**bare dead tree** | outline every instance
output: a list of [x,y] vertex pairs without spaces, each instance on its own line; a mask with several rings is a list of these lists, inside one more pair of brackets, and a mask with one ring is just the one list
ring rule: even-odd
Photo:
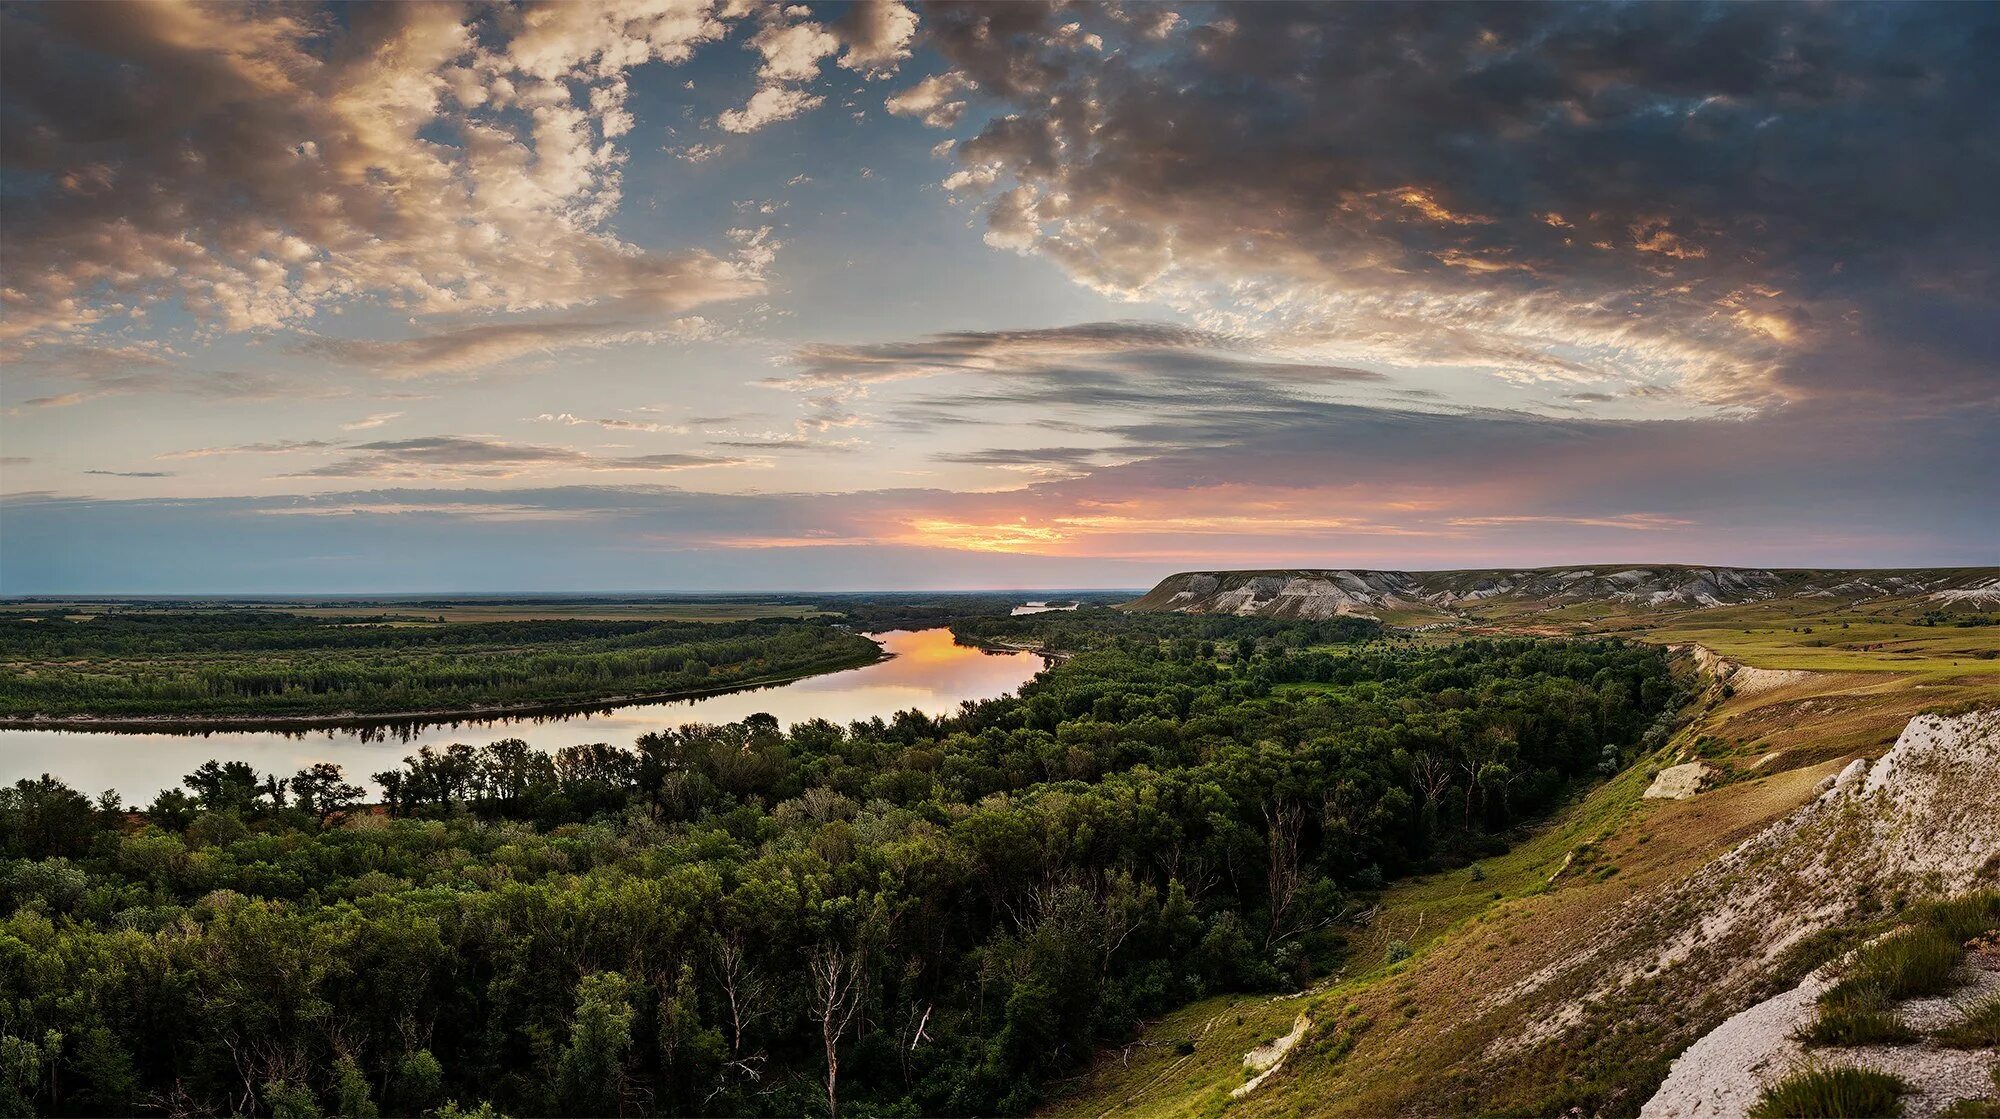
[[1278,941],[1291,908],[1304,883],[1305,874],[1300,862],[1299,850],[1305,817],[1303,808],[1284,799],[1264,803],[1263,812],[1267,827],[1267,887],[1269,899],[1269,919],[1265,941],[1267,946]]
[[755,1061],[744,1054],[745,1034],[754,1022],[769,1013],[768,987],[763,978],[757,975],[748,958],[747,946],[741,930],[731,929],[713,941],[717,972],[728,1005],[732,1064],[755,1081]]
[[808,969],[812,985],[811,1011],[820,1026],[826,1063],[826,1094],[829,1119],[838,1119],[838,1107],[839,1043],[848,1031],[861,1005],[861,979],[865,955],[860,949],[851,951],[837,944],[828,943],[817,948],[809,956]]
[[1450,762],[1428,751],[1416,753],[1412,761],[1412,775],[1424,799],[1424,817],[1427,829],[1435,829],[1438,803],[1451,784],[1454,769]]

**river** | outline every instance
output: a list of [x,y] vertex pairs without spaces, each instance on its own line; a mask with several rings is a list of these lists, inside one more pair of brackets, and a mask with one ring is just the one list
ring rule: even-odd
[[128,801],[145,802],[208,759],[247,761],[260,772],[291,773],[315,761],[337,761],[352,780],[374,787],[367,775],[392,767],[421,745],[476,744],[516,737],[544,751],[595,741],[628,745],[641,734],[697,723],[726,723],[764,712],[787,725],[819,717],[841,724],[912,708],[932,714],[954,713],[962,701],[992,698],[1015,691],[1044,666],[1036,654],[988,652],[955,643],[948,628],[872,634],[890,656],[877,663],[773,686],[685,700],[634,704],[595,712],[368,728],[336,727],[309,730],[237,729],[187,733],[0,729],[0,779],[6,783],[47,773],[88,794],[116,788]]

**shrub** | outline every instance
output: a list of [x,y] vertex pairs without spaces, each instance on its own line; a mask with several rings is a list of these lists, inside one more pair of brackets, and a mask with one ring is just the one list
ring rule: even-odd
[[1749,1112],[1749,1119],[1867,1119],[1902,1115],[1901,1097],[1909,1085],[1899,1077],[1875,1071],[1851,1067],[1813,1066],[1799,1070],[1767,1088]]
[[1941,1044],[1955,1048],[1974,1049],[2000,1046],[2000,994],[1970,1007],[1959,1022],[1938,1031],[1935,1036]]
[[1916,1034],[1902,1023],[1880,998],[1871,992],[1855,992],[1839,997],[1823,998],[1814,1019],[1799,1029],[1795,1036],[1806,1045],[1854,1046],[1868,1044],[1901,1044],[1916,1041]]
[[1954,941],[1962,944],[1992,930],[2000,929],[2000,891],[1986,890],[1969,893],[1956,898],[1929,902],[1919,908],[1917,914],[1920,921],[1937,929]]
[[1964,953],[1959,940],[1937,927],[1925,926],[1898,932],[1862,949],[1851,972],[1822,1001],[1863,997],[1863,992],[1872,992],[1886,1001],[1944,993],[1953,985],[1953,973]]

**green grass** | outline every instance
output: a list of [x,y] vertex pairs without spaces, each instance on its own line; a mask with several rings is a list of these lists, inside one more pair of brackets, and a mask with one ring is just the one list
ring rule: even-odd
[[1748,1113],[1750,1119],[1869,1119],[1902,1115],[1901,1097],[1909,1085],[1899,1077],[1871,1070],[1834,1066],[1815,1066],[1798,1071],[1768,1087]]
[[[1910,909],[1914,924],[1861,948],[1839,982],[1820,996],[1817,1016],[1794,1035],[1806,1045],[1839,1046],[1910,1043],[1918,1036],[1897,1018],[1891,1006],[1897,1000],[1942,994],[1957,985],[1954,973],[1964,955],[1964,943],[2000,926],[2000,891],[1980,891],[1953,898],[1926,902]],[[1938,1034],[1939,1040],[1967,1049],[2000,1044],[2000,997],[1973,1008],[1963,1022]]]
[[1952,1048],[1974,1049],[2000,1047],[2000,996],[1994,996],[1969,1008],[1960,1021],[1937,1032],[1935,1036],[1939,1043]]
[[1797,1032],[1797,1039],[1810,1046],[1853,1046],[1871,1044],[1902,1044],[1916,1041],[1917,1035],[1900,1021],[1881,999],[1870,992],[1857,992],[1846,997],[1821,1001],[1816,1017]]
[[1863,1004],[1871,1000],[1888,1001],[1942,994],[1954,986],[1953,974],[1963,956],[1961,941],[1938,927],[1925,925],[1895,933],[1861,949],[1849,974],[1822,998],[1822,1004],[1851,1000]]
[[1984,890],[1966,894],[1955,898],[1928,902],[1916,909],[1916,916],[1920,922],[1938,929],[1954,941],[1962,944],[2000,926],[2000,890]]

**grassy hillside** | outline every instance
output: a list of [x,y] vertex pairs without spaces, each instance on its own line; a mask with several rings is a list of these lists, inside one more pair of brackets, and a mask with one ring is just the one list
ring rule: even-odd
[[[1636,1112],[1675,1054],[1741,1006],[1694,991],[1676,992],[1678,1014],[1586,1023],[1587,1046],[1513,1047],[1547,1004],[1496,998],[1606,935],[1627,900],[1662,894],[1691,879],[1727,850],[1810,799],[1820,781],[1856,757],[1878,757],[1920,711],[2000,704],[2000,626],[1959,626],[1904,603],[1863,610],[1850,604],[1793,600],[1744,606],[1655,612],[1602,606],[1543,612],[1496,609],[1464,628],[1475,632],[1610,633],[1665,644],[1696,644],[1766,673],[1740,673],[1740,688],[1714,683],[1693,719],[1666,747],[1606,784],[1504,856],[1393,886],[1354,935],[1352,956],[1340,972],[1296,996],[1212,998],[1151,1023],[1134,1044],[1104,1053],[1050,1113],[1065,1116],[1361,1115],[1454,1112],[1548,1115],[1574,1105],[1618,1115]],[[1709,790],[1688,800],[1644,800],[1642,794],[1659,768],[1693,758],[1715,767]],[[1231,1095],[1251,1077],[1245,1054],[1291,1032],[1303,1014],[1311,1024],[1279,1068],[1243,1099]],[[1801,952],[1771,965],[1769,983],[1793,981],[1812,958]]]

